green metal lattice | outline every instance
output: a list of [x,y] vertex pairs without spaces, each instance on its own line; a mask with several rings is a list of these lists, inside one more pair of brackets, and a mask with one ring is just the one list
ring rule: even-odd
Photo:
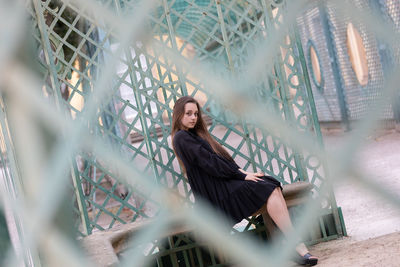
[[[260,169],[286,183],[308,179],[314,184],[314,200],[300,210],[292,210],[298,231],[305,233],[311,224],[320,224],[320,235],[311,237],[313,241],[338,237],[343,229],[333,195],[328,190],[330,183],[351,177],[393,204],[399,204],[398,198],[383,187],[372,173],[363,173],[351,161],[387,109],[387,99],[398,97],[398,82],[397,67],[376,79],[386,84],[380,88],[382,97],[356,115],[366,112],[366,119],[360,119],[359,131],[351,131],[344,146],[336,153],[319,151],[321,138],[304,54],[296,25],[302,12],[304,20],[319,18],[324,26],[343,25],[349,21],[348,10],[352,10],[352,18],[360,22],[362,37],[368,39],[377,36],[367,51],[373,52],[384,43],[397,55],[398,32],[391,29],[390,19],[375,15],[366,3],[377,5],[395,21],[397,6],[394,1],[336,1],[322,13],[318,1],[130,1],[65,0],[61,1],[12,1],[3,5],[15,12],[0,12],[10,26],[0,29],[12,38],[1,46],[1,105],[2,179],[8,183],[0,207],[9,207],[21,225],[19,236],[23,252],[10,266],[17,266],[20,260],[29,265],[40,266],[39,262],[73,266],[88,266],[87,255],[76,243],[76,235],[68,232],[75,224],[84,240],[118,230],[118,225],[134,222],[127,227],[134,227],[151,217],[156,222],[139,232],[127,245],[127,251],[118,251],[122,266],[146,261],[141,253],[155,254],[158,266],[171,264],[220,266],[220,257],[216,256],[215,246],[219,246],[237,265],[254,266],[281,266],[293,248],[296,237],[290,236],[285,247],[274,241],[267,246],[246,239],[254,231],[263,234],[257,218],[250,218],[230,234],[224,234],[216,215],[199,206],[198,213],[191,210],[193,196],[172,152],[169,138],[172,105],[178,96],[189,94],[201,100],[212,135],[225,145],[240,165],[250,170]],[[184,226],[197,227],[206,244],[187,233],[161,238],[175,219]],[[27,7],[33,31],[23,37],[16,25]],[[316,42],[316,48],[322,55],[322,65],[344,64],[343,55],[335,61],[321,51],[327,48]],[[31,33],[35,37],[35,51],[27,57],[22,53]],[[330,53],[341,47],[343,38],[327,35],[326,44],[336,39],[340,45],[328,47]],[[326,74],[326,84],[333,85],[332,74]],[[40,69],[31,59],[41,60]],[[379,75],[380,67],[378,61],[375,69]],[[113,229],[91,235],[94,231]],[[181,195],[177,202],[171,196]],[[25,4],[22,10],[16,2]]]
[[[170,60],[164,51],[180,54],[189,59],[194,57],[214,67],[222,75],[234,75],[247,72],[243,68],[262,39],[267,38],[271,30],[278,31],[283,18],[284,3],[269,5],[262,1],[158,1],[154,10],[145,20],[143,27],[152,33],[144,40],[137,40],[118,56],[115,72],[108,83],[108,100],[101,103],[98,110],[98,121],[87,124],[91,133],[107,139],[152,179],[165,186],[177,189],[189,204],[193,199],[191,191],[177,164],[169,140],[172,104],[179,96],[188,94],[203,100],[205,113],[210,119],[210,131],[232,154],[235,160],[244,164],[244,169],[261,170],[285,183],[303,180],[311,180],[317,192],[325,176],[322,165],[309,153],[291,148],[281,141],[280,137],[262,130],[253,123],[222,109],[207,87],[192,74]],[[47,65],[50,71],[47,86],[55,88],[65,84],[70,92],[62,98],[57,89],[49,91],[57,95],[58,101],[79,118],[80,109],[74,102],[74,98],[81,97],[84,104],[95,86],[94,81],[99,78],[101,67],[114,57],[120,43],[115,37],[115,29],[110,28],[89,11],[81,10],[73,3],[47,1],[38,3],[42,9],[33,9],[39,18],[37,40],[54,59],[53,63]],[[130,188],[117,182],[119,175],[103,166],[89,150],[80,154],[80,165],[73,159],[76,181],[75,186],[83,223],[81,232],[89,234],[94,230],[111,228],[116,224],[123,224],[151,217],[157,213],[159,203],[155,203],[141,192],[140,187]],[[320,132],[303,53],[296,28],[281,33],[284,40],[279,46],[269,75],[252,83],[253,88],[250,93],[258,105],[266,105],[270,112],[279,116],[300,131],[313,132],[321,143]],[[123,16],[128,16],[135,8],[135,3],[130,1],[104,1],[104,6]],[[331,194],[328,209],[336,210],[335,201]],[[52,50],[46,49],[46,42],[50,43]],[[75,73],[77,78],[71,80],[71,73]],[[337,222],[338,234],[342,233]],[[229,140],[239,140],[232,144]]]

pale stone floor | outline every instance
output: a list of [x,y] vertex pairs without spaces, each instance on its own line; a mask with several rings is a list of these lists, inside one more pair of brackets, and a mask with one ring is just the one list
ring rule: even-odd
[[[395,206],[382,197],[371,191],[364,188],[361,184],[347,179],[335,186],[335,192],[338,206],[342,207],[348,237],[341,239],[318,244],[312,247],[311,251],[320,257],[320,262],[317,266],[400,266],[400,205]],[[385,187],[385,191],[392,193],[400,199],[400,133],[393,130],[387,130],[368,137],[354,160],[355,164],[365,172],[371,175],[370,177]],[[345,136],[352,133],[345,133],[333,129],[332,131],[324,131],[324,141],[327,149],[340,149],[343,144]]]

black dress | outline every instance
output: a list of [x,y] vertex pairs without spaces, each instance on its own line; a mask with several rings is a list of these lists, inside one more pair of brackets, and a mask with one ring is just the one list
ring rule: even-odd
[[262,181],[257,182],[244,180],[246,175],[239,171],[239,167],[236,163],[216,154],[212,149],[208,142],[200,137],[193,131],[180,130],[175,135],[173,141],[176,153],[182,161],[186,169],[188,180],[194,195],[196,199],[201,198],[208,201],[216,208],[227,216],[234,224],[258,211],[267,200],[272,192],[276,187],[280,187],[280,182],[269,176],[264,176]]

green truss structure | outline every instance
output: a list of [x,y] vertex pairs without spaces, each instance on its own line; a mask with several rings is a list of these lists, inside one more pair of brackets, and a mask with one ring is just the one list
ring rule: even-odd
[[[242,94],[244,101],[250,100],[267,116],[274,116],[284,122],[295,132],[312,135],[317,143],[323,144],[305,58],[295,22],[286,11],[287,1],[232,0],[157,0],[139,22],[130,26],[141,28],[141,34],[128,42],[121,39],[121,32],[130,25],[121,25],[118,29],[106,17],[94,13],[85,4],[73,1],[46,1],[34,0],[29,6],[36,47],[43,77],[43,93],[57,104],[59,109],[76,120],[81,117],[86,105],[97,90],[103,90],[103,97],[98,102],[95,119],[87,122],[87,131],[94,136],[104,139],[138,169],[145,178],[174,190],[180,195],[183,205],[191,205],[194,199],[189,185],[181,171],[171,146],[170,131],[173,103],[181,96],[190,95],[200,100],[212,135],[227,148],[234,158],[246,170],[260,170],[286,184],[298,181],[308,181],[314,185],[313,194],[318,197],[328,174],[326,167],[312,152],[285,143],[283,134],[260,126],[259,122],[226,106],[210,84],[191,70],[191,63],[207,67],[213,81],[242,79],[238,88],[231,88],[235,94]],[[83,149],[72,159],[71,184],[74,200],[73,210],[76,218],[76,227],[82,236],[89,235],[95,231],[109,229],[117,225],[142,221],[157,215],[161,204],[139,186],[127,186],[118,171],[108,168],[90,151]],[[319,221],[314,223],[320,226],[319,234],[309,237],[311,243],[336,238],[345,234],[344,225],[332,191],[322,196]],[[135,21],[135,10],[148,1],[103,0],[95,2],[108,13]],[[249,74],[249,62],[257,50],[275,46],[274,52]],[[190,236],[182,236],[175,239],[169,239],[171,246],[192,243]],[[249,218],[244,230],[248,231],[255,218]],[[163,245],[154,243],[154,247],[162,251]],[[112,72],[102,71],[109,65]],[[260,68],[262,75],[253,75]]]

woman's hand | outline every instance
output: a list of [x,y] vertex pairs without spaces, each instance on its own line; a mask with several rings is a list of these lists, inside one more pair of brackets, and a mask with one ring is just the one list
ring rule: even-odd
[[262,172],[253,173],[247,172],[242,169],[239,169],[241,172],[247,175],[252,175],[257,177],[261,177],[264,176],[264,173]]
[[246,175],[245,180],[257,182],[260,181],[264,180],[260,178],[259,178],[255,175],[252,173],[250,173]]
[[250,173],[257,177],[261,177],[265,175],[264,174],[263,172],[259,172],[255,173]]

